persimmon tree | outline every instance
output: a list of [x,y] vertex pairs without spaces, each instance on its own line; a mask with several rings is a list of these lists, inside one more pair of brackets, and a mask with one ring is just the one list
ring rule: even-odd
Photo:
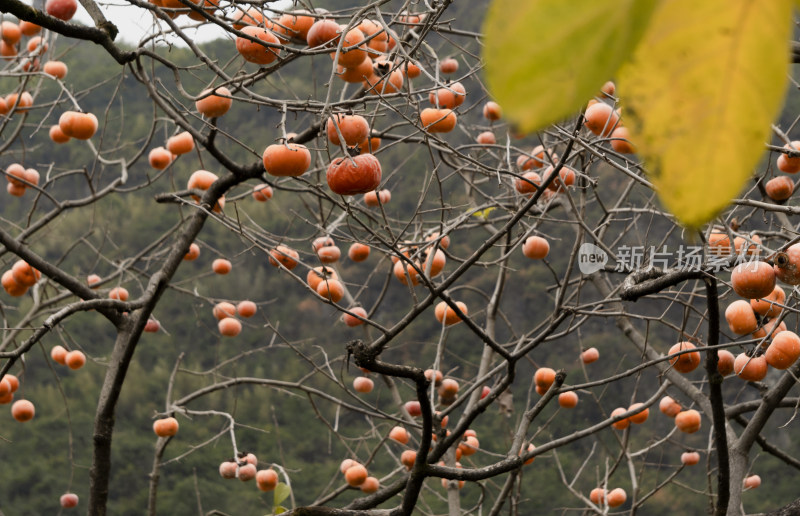
[[[122,446],[136,456],[152,453],[151,468],[133,479],[151,515],[166,494],[209,515],[249,509],[297,514],[526,513],[525,504],[567,504],[589,514],[652,509],[665,492],[680,492],[685,510],[741,515],[749,501],[743,492],[759,486],[760,453],[771,457],[770,472],[793,472],[800,464],[794,444],[785,442],[798,400],[797,295],[800,278],[792,175],[800,171],[800,146],[791,140],[796,112],[768,127],[776,112],[744,121],[730,148],[713,148],[711,171],[658,146],[659,138],[680,133],[690,121],[677,112],[657,127],[644,113],[649,106],[663,116],[662,100],[679,103],[689,84],[717,78],[696,71],[661,100],[635,79],[655,65],[640,55],[620,68],[640,40],[650,52],[674,16],[670,2],[631,2],[614,12],[607,2],[581,2],[606,24],[580,46],[602,62],[573,78],[555,66],[590,54],[561,52],[544,39],[533,55],[560,73],[550,82],[526,78],[512,48],[498,43],[500,1],[491,13],[485,41],[476,19],[455,2],[377,1],[322,7],[301,2],[277,10],[258,3],[127,0],[130,16],[151,16],[153,25],[132,48],[116,42],[118,30],[92,0],[81,1],[95,26],[74,23],[75,1],[52,0],[37,8],[5,0],[2,30],[2,168],[8,184],[0,230],[4,330],[0,355],[0,401],[12,410],[2,427],[4,456],[14,456],[13,443],[40,437],[47,414],[67,410],[59,424],[69,459],[59,476],[61,499],[30,498],[38,513],[83,505],[91,515],[119,512],[137,502],[118,494]],[[685,186],[704,174],[724,183],[724,155],[767,157],[744,175],[753,185],[720,204],[706,186],[686,197]],[[736,89],[751,106],[762,82],[743,85],[731,20],[753,21],[731,12],[717,18],[717,48],[732,48]],[[770,72],[787,73],[790,1],[765,39],[780,42],[784,51],[763,60]],[[70,57],[101,54],[114,62],[115,73],[86,85],[89,66]],[[585,29],[572,4],[548,35],[566,40]],[[69,407],[85,406],[88,397],[94,410],[90,439],[82,440]],[[726,111],[703,121],[703,129],[723,135],[740,120]],[[281,428],[308,440],[313,453],[281,446]],[[199,45],[192,32],[197,24],[218,27],[220,39]],[[135,447],[116,436],[152,435],[155,446]],[[132,430],[116,422],[121,415],[148,413]],[[755,122],[758,149],[738,149]],[[237,478],[257,485],[230,483],[224,496],[212,486]],[[618,71],[633,97],[611,83]],[[75,456],[91,457],[86,476]],[[155,390],[127,397],[145,382]],[[549,485],[530,482],[549,471]],[[672,198],[669,177],[683,190]],[[692,164],[678,176],[675,163]],[[85,385],[77,398],[70,385]],[[518,89],[525,98],[505,100]]]

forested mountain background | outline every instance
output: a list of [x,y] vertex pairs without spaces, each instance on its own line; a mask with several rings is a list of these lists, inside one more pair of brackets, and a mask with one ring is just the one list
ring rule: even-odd
[[[179,366],[172,394],[174,400],[218,379],[246,376],[298,382],[326,356],[332,373],[347,387],[360,372],[344,355],[346,342],[375,335],[338,323],[338,314],[269,264],[258,242],[246,241],[220,223],[210,222],[200,235],[201,258],[182,264],[173,285],[154,312],[164,331],[143,335],[117,410],[109,514],[131,515],[144,513],[156,439],[151,428],[154,415],[164,410],[170,373]],[[36,419],[24,425],[14,423],[7,408],[0,410],[0,509],[6,516],[56,514],[59,496],[68,488],[86,498],[94,411],[115,331],[98,314],[86,313],[69,319],[13,372],[24,378],[24,396],[36,401]],[[385,435],[393,424],[370,428],[360,414],[306,397],[295,389],[240,386],[200,399],[192,409],[227,411],[235,416],[238,447],[256,454],[261,461],[281,464],[291,476],[294,503],[311,504],[327,486],[342,482],[337,466],[353,451],[362,457],[370,454],[353,440],[366,434]],[[179,222],[189,208],[155,202],[155,196],[183,189],[191,172],[200,168],[223,172],[209,155],[186,155],[153,183],[72,211],[29,241],[32,247],[78,277],[112,275],[117,265]],[[180,418],[182,428],[165,453],[158,494],[159,514],[204,514],[215,509],[229,515],[269,514],[272,498],[250,484],[219,478],[218,465],[233,454],[227,437],[211,441],[226,426],[225,418]],[[106,138],[131,153],[145,148],[144,156],[129,172],[131,185],[143,185],[154,172],[147,163],[147,150],[163,144],[174,128],[167,119],[150,135],[153,118],[162,118],[128,68],[123,71],[98,45],[57,41],[81,107],[106,118]],[[506,449],[521,414],[535,397],[530,380],[539,365],[567,369],[567,384],[604,376],[637,364],[611,316],[602,324],[592,321],[567,338],[549,341],[535,350],[516,376],[511,411],[487,413],[476,426],[484,454],[465,458],[464,463],[487,464]],[[509,328],[534,329],[556,294],[553,271],[563,271],[576,234],[556,208],[542,228],[555,238],[547,266],[518,256],[510,262],[514,270],[500,309],[510,324],[498,328],[498,342],[521,338]],[[84,174],[92,174],[90,154],[83,145],[54,145],[46,133],[60,113],[53,111],[43,126],[14,119],[24,137],[0,156],[0,167],[18,161],[45,174],[75,172],[73,181],[54,194],[64,198],[88,193]],[[225,214],[236,219],[253,221],[270,234],[285,234],[289,242],[317,235],[334,218],[305,203],[289,189],[278,187],[269,203],[255,203],[245,187],[229,193]],[[389,130],[379,154],[392,199],[386,214],[399,217],[438,200],[439,192],[421,193],[420,171],[440,165],[447,174],[459,174],[421,145],[418,153],[390,142],[400,136]],[[570,434],[579,424],[597,421],[630,400],[632,393],[653,393],[659,380],[651,373],[617,382],[605,389],[581,394],[581,402],[572,411],[550,407],[539,417],[550,423],[547,437]],[[375,253],[365,263],[340,262],[344,277],[372,278],[358,300],[369,309],[387,284],[388,291],[375,319],[389,327],[411,307],[407,288],[392,279],[390,259]],[[519,514],[562,512],[580,505],[565,489],[553,453],[547,453],[523,470],[522,495],[526,507]],[[264,148],[279,139],[280,112],[236,102],[219,127],[235,129],[253,151],[235,156],[241,162],[258,161]],[[707,506],[696,490],[709,482],[703,466],[682,472],[679,480],[656,493],[647,514],[702,514]],[[384,359],[430,368],[441,327],[432,316],[420,318],[391,343]],[[775,458],[756,456],[753,466],[769,488],[743,495],[749,512],[779,507],[797,497],[796,477],[774,473]],[[325,55],[291,63],[267,81],[281,95],[291,92],[297,99],[325,97],[325,85],[311,69],[331,64]],[[618,454],[620,433],[609,429],[557,451],[560,463],[569,479],[589,455]],[[219,336],[211,309],[216,301],[256,300],[260,310],[235,340]],[[443,371],[456,378],[470,378],[476,371],[447,369],[447,356],[468,357],[476,369],[483,346],[465,327],[453,327],[447,341]],[[659,484],[681,465],[678,458],[688,442],[698,449],[707,448],[709,433],[705,430],[675,442],[672,456],[652,456],[659,473],[643,477],[642,493]],[[15,197],[0,195],[2,225],[50,208],[47,198]],[[485,300],[476,290],[491,291],[495,277],[476,268],[459,282],[480,324]],[[50,365],[49,348],[63,341],[85,351],[90,360],[78,373]],[[462,29],[478,31],[487,2],[455,2],[448,13]],[[480,244],[478,232],[451,234],[449,267]],[[644,449],[657,428],[670,428],[674,422],[653,412],[647,424],[633,429],[629,437]],[[639,324],[653,346],[664,349],[680,338],[664,326]],[[394,415],[401,410],[378,377],[375,390],[363,399]],[[628,245],[654,245],[664,237],[657,226],[638,228],[623,238]],[[466,193],[443,181],[442,194],[455,214],[471,210]],[[323,182],[326,157],[323,135],[308,146],[315,150],[309,181]],[[790,453],[800,453],[800,446],[789,437],[798,422],[776,419],[772,426],[787,424],[789,431],[773,432],[776,445]],[[201,45],[211,58],[226,64],[235,53],[231,40],[221,40]],[[396,459],[379,452],[370,468],[382,478],[398,468]],[[599,169],[596,188],[614,192],[623,179],[610,170]],[[184,66],[197,60],[189,50],[178,46],[156,48]],[[458,116],[479,118],[485,96],[469,95]],[[464,52],[479,53],[480,41],[466,33],[440,45],[456,43]],[[216,257],[230,258],[235,268],[226,277],[213,274],[209,266]],[[462,491],[464,509],[480,502],[481,488],[469,482]],[[585,367],[578,359],[579,348],[598,347],[602,361]],[[132,296],[147,283],[148,263],[140,263],[141,277],[125,279]],[[108,259],[88,262],[70,248],[99,248]],[[440,514],[446,508],[446,493],[436,481],[425,488],[440,493],[438,506],[424,508]],[[8,327],[33,299],[27,297],[18,311],[3,304],[3,318]],[[301,132],[314,120],[310,115],[287,120],[287,130]],[[54,99],[64,94],[50,81],[36,95],[37,99]],[[305,385],[324,392],[336,386],[314,374]],[[190,93],[204,88],[207,79],[198,68],[195,82],[181,84]],[[782,123],[787,128],[800,103],[793,92]],[[350,1],[315,2],[333,12],[359,3]],[[649,300],[653,318],[677,309]],[[472,223],[485,226],[503,217],[499,209]],[[512,143],[526,150],[539,142],[535,134]],[[607,467],[592,461],[592,478],[599,482]],[[498,196],[504,189],[494,181],[479,185]],[[469,145],[476,136],[462,132],[452,139]],[[338,497],[342,504],[362,494],[351,489]],[[413,399],[413,387],[401,384],[403,400]],[[740,389],[738,399],[755,398],[752,389]],[[480,91],[474,79],[468,79],[467,91]],[[0,91],[10,90],[16,84],[5,78]],[[574,486],[586,495],[595,484]],[[159,77],[167,85],[173,78],[161,70]],[[431,213],[429,228],[436,226],[437,213]],[[668,243],[681,242],[681,235],[670,235]],[[392,120],[381,120],[376,127],[390,127]],[[389,447],[397,457],[402,449],[391,443]],[[49,110],[45,101],[34,109]],[[358,396],[345,400],[358,406]]]

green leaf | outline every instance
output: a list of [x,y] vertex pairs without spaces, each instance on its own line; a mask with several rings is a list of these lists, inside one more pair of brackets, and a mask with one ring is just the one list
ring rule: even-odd
[[281,514],[285,512],[287,512],[288,509],[282,506],[276,506],[275,509],[274,514]]
[[663,204],[686,226],[696,228],[712,219],[739,193],[764,151],[764,145],[769,139],[770,125],[780,111],[787,81],[792,0],[753,1],[749,0],[673,0],[663,3],[653,16],[651,24],[632,60],[621,68],[618,90],[623,102],[623,121],[630,129],[631,139],[644,162]]
[[640,39],[659,0],[534,0],[522,2],[518,0],[493,0],[484,27],[485,40],[484,57],[487,79],[492,94],[512,121],[516,122],[522,131],[529,132],[551,125],[578,111],[618,69],[631,54]]
[[291,489],[283,482],[279,482],[276,487],[274,491],[274,497],[273,504],[277,509],[280,505],[291,493]]

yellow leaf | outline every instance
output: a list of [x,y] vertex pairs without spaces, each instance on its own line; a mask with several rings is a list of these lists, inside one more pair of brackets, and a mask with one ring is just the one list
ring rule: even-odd
[[488,220],[489,216],[496,208],[497,207],[489,207],[483,210],[479,210],[473,213],[472,216],[476,217],[481,218],[484,220]]
[[622,62],[629,57],[642,35],[658,0],[499,0],[493,0],[485,22],[484,57],[487,79],[492,95],[501,105],[507,116],[526,132],[537,130],[559,121],[579,110],[618,69]]
[[764,145],[769,139],[770,126],[782,105],[787,79],[792,0],[672,0],[663,3],[653,16],[651,23],[632,60],[620,69],[618,90],[623,104],[623,122],[630,128],[631,139],[644,162],[663,204],[686,226],[696,228],[712,219],[739,193],[764,151]]

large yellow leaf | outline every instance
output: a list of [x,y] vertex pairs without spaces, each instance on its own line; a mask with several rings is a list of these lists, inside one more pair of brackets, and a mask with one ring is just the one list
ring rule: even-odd
[[490,92],[501,105],[508,118],[517,123],[520,129],[527,132],[543,128],[578,111],[618,69],[622,62],[629,57],[643,33],[658,0],[493,0],[484,25],[485,40],[484,59]]
[[723,209],[741,190],[764,151],[764,143],[769,140],[770,125],[781,107],[786,85],[793,0],[668,0],[654,13],[651,23],[632,60],[620,70],[618,91],[623,103],[623,121],[630,129],[637,151],[644,161],[662,202],[684,225],[695,228],[707,222]]

